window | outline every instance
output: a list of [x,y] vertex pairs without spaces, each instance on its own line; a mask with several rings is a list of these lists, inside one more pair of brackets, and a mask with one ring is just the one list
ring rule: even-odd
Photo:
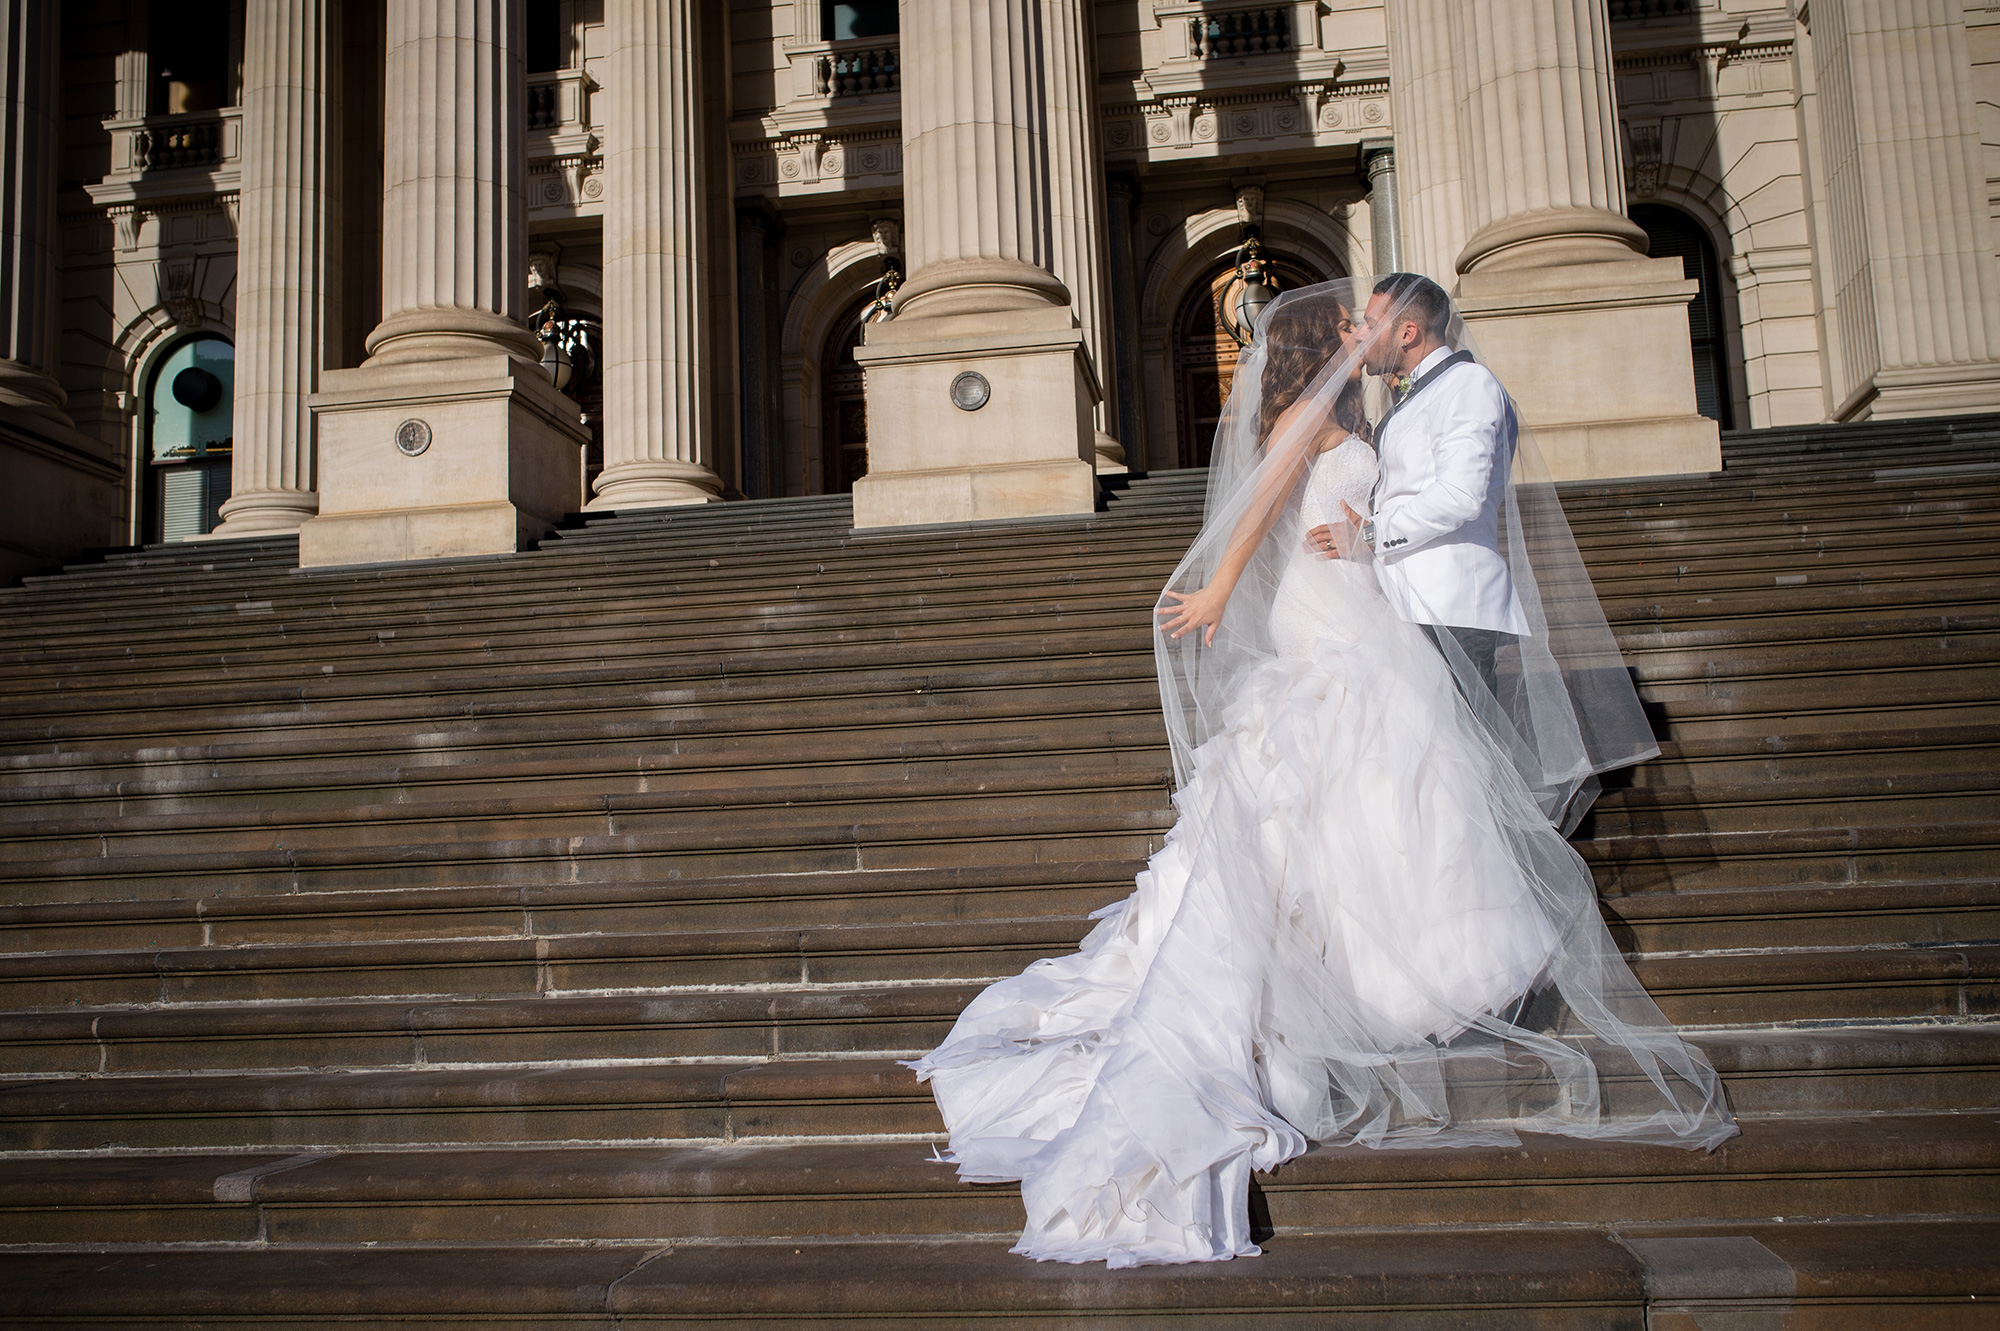
[[148,541],[177,541],[212,531],[220,522],[219,509],[230,493],[230,469],[233,450],[233,346],[219,337],[200,337],[176,345],[156,366],[148,392],[146,422],[148,464],[144,478]]
[[148,113],[157,115],[212,110],[228,105],[233,92],[230,53],[231,16],[229,0],[153,0],[149,13]]
[[823,35],[829,40],[842,40],[893,35],[899,32],[898,6],[896,0],[841,0],[837,3],[829,1],[823,8]]
[[526,72],[530,74],[554,72],[562,68],[562,21],[560,0],[527,0],[525,19],[525,52]]
[[1716,251],[1704,228],[1694,218],[1674,208],[1656,204],[1638,204],[1629,209],[1631,218],[1649,235],[1651,256],[1681,258],[1685,276],[1698,281],[1700,289],[1688,307],[1698,410],[1726,429],[1732,428],[1732,410],[1726,359],[1722,295]]

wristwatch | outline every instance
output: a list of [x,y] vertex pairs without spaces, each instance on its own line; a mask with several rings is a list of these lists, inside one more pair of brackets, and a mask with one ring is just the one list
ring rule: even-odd
[[1376,538],[1376,531],[1373,517],[1363,520],[1360,531],[1363,540],[1372,550],[1375,546]]

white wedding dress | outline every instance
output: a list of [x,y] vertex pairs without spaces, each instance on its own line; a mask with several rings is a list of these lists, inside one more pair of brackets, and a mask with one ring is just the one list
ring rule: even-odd
[[[1104,910],[1076,954],[1039,961],[976,997],[939,1049],[911,1065],[932,1085],[962,1180],[1020,1181],[1029,1221],[1015,1252],[1039,1259],[1129,1266],[1250,1256],[1249,1177],[1306,1151],[1309,1139],[1374,1143],[1510,1141],[1521,1125],[1562,1130],[1596,1082],[1572,1044],[1507,1024],[1571,937],[1602,928],[1586,868],[1544,819],[1498,749],[1481,739],[1435,646],[1389,610],[1370,568],[1299,548],[1285,568],[1268,625],[1276,649],[1197,753],[1194,779],[1174,796],[1179,819],[1126,900]],[[1373,450],[1353,438],[1314,459],[1303,497],[1302,531],[1347,503],[1364,512],[1376,472]],[[1522,1089],[1522,1067],[1563,1074],[1543,1104]],[[1565,896],[1535,886],[1554,873],[1574,873]]]

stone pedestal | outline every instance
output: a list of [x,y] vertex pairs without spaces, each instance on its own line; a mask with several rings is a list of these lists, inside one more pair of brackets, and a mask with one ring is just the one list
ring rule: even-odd
[[1520,402],[1521,411],[1555,480],[1708,472],[1720,468],[1717,423],[1695,412],[1687,308],[1697,289],[1677,258],[1570,267],[1542,267],[1470,273],[1459,281],[1458,303],[1483,359]]
[[572,402],[556,390],[540,367],[500,354],[451,361],[449,378],[440,377],[435,362],[395,363],[327,373],[311,403],[319,428],[320,514],[301,528],[301,565],[311,567],[513,552],[541,537],[573,508],[581,483],[581,451],[589,436]]
[[[1051,270],[1060,252],[1047,177],[1049,97],[1042,86],[1043,0],[928,0],[902,9],[905,238],[911,276],[899,293],[894,320],[867,326],[857,360],[867,371],[870,469],[854,490],[855,525],[872,527],[1090,512],[1096,503],[1094,413],[1101,396],[1086,336],[1070,308],[1070,292]],[[953,405],[952,384],[963,373],[983,377],[989,397],[976,411]]]
[[[1090,512],[1096,503],[1094,404],[1100,396],[1082,331],[1066,308],[1049,307],[873,324],[855,357],[868,373],[869,472],[854,484],[855,526],[878,527]],[[966,373],[985,379],[987,399],[970,411],[954,402],[954,381]]]

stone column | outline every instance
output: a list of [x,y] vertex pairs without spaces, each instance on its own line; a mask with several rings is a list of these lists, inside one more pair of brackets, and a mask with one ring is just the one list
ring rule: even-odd
[[329,315],[335,284],[330,262],[331,220],[340,216],[338,139],[328,107],[328,91],[337,86],[340,43],[336,0],[269,0],[246,9],[243,79],[242,178],[238,228],[235,377],[231,498],[223,504],[215,539],[293,531],[317,512],[312,417],[307,400],[319,386],[319,371],[339,340]]
[[728,283],[708,266],[708,219],[702,202],[701,73],[697,53],[698,0],[606,0],[606,94],[610,132],[605,163],[607,190],[603,231],[606,364],[604,374],[604,470],[597,479],[593,510],[710,502],[720,497],[704,372],[710,370],[712,304]]
[[1957,0],[1906,0],[1893,4],[1822,0],[1812,8],[1812,35],[1831,227],[1824,261],[1832,268],[1839,327],[1842,420],[2000,410],[2000,269],[1996,269],[1965,23]]
[[1400,228],[1398,252],[1404,270],[1420,273],[1450,287],[1457,277],[1454,262],[1467,237],[1458,124],[1459,95],[1453,18],[1460,0],[1386,0]]
[[1459,305],[1486,359],[1517,397],[1557,479],[1711,471],[1720,467],[1718,427],[1696,410],[1687,306],[1699,286],[1684,277],[1679,260],[1645,258],[1645,233],[1626,217],[1606,11],[1602,0],[1518,0],[1507,5],[1467,5],[1455,8],[1453,50],[1465,219],[1471,233],[1456,259]]
[[[1083,0],[1041,0],[1048,104],[1047,150],[1051,168],[1053,272],[1066,286],[1101,388],[1113,377],[1107,281],[1107,230],[1100,127],[1096,107],[1094,42],[1089,5]],[[1100,474],[1126,471],[1126,454],[1117,437],[1120,432],[1115,395],[1106,389],[1095,410],[1095,465]]]
[[1392,146],[1385,143],[1363,144],[1363,163],[1370,187],[1369,202],[1373,267],[1378,274],[1403,270],[1395,154]]
[[59,346],[56,192],[60,140],[56,106],[59,86],[58,7],[39,0],[0,0],[0,54],[6,59],[0,70],[0,242],[6,247],[0,254],[0,407],[66,428],[73,424],[63,409],[67,397],[57,382]]
[[1456,260],[1457,271],[1623,261],[1646,253],[1645,233],[1626,217],[1606,8],[1599,0],[1524,0],[1510,6],[1465,6],[1458,11],[1459,123],[1466,215],[1473,233]]
[[358,369],[326,372],[312,404],[319,433],[320,514],[301,528],[301,563],[317,565],[505,552],[535,540],[571,509],[580,487],[580,450],[588,436],[575,403],[557,392],[539,363],[540,344],[522,322],[526,292],[525,99],[522,11],[512,0],[389,0],[386,17],[382,320],[365,341],[369,359]]
[[1139,471],[1147,468],[1146,427],[1136,259],[1132,229],[1136,202],[1134,180],[1123,171],[1109,175],[1107,182],[1108,279],[1112,317],[1113,376],[1119,429],[1127,445],[1126,464]]
[[902,9],[905,236],[911,276],[900,291],[895,319],[869,326],[856,358],[867,370],[871,468],[853,492],[857,527],[1088,512],[1096,504],[1094,411],[1101,396],[1090,351],[1063,284],[1050,269],[1057,259],[1051,192],[1043,0],[928,0]]
[[524,71],[519,6],[506,0],[389,0],[387,19],[385,75],[383,318],[366,342],[370,365],[505,355],[538,363],[539,345],[522,322],[526,271]]
[[0,581],[36,571],[86,549],[118,543],[127,473],[115,448],[74,428],[60,385],[59,238],[56,209],[60,142],[60,7],[46,0],[0,0],[0,478]]
[[782,223],[762,200],[737,210],[735,251],[737,264],[739,405],[743,463],[741,486],[746,497],[767,498],[779,489],[773,483],[777,442],[775,402],[777,288],[771,268],[769,249],[774,229],[782,234]]

